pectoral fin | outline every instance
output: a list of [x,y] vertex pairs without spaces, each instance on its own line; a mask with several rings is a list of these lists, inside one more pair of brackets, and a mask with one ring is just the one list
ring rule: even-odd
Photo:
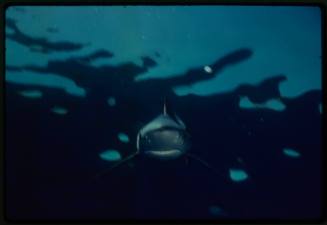
[[103,171],[102,171],[95,175],[94,180],[97,180],[106,175],[107,175],[115,169],[127,163],[131,160],[137,155],[138,155],[139,152],[138,151],[130,155],[124,159],[123,159],[115,164],[111,167]]
[[200,163],[207,168],[213,172],[221,177],[227,182],[229,182],[229,181],[223,173],[224,172],[219,171],[215,168],[210,165],[205,161],[196,155],[195,155],[191,153],[187,153],[186,155],[187,157],[195,160],[196,161]]

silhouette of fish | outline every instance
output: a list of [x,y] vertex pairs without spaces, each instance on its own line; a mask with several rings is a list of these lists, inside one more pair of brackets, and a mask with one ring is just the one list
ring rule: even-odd
[[190,139],[190,135],[187,133],[185,124],[183,122],[177,115],[171,115],[168,111],[167,107],[167,103],[165,100],[163,111],[163,113],[159,115],[154,119],[144,126],[139,132],[137,136],[137,151],[151,157],[164,160],[175,159],[185,154],[189,149],[191,144]]
[[200,163],[217,174],[224,177],[221,172],[218,171],[196,155],[188,152],[191,146],[190,134],[186,130],[186,126],[182,120],[174,113],[171,110],[165,97],[163,112],[141,128],[137,135],[136,147],[137,151],[106,170],[96,175],[96,179],[108,173],[114,169],[126,163],[131,160],[136,156],[140,154],[154,159],[163,160],[173,160],[182,157],[193,159]]

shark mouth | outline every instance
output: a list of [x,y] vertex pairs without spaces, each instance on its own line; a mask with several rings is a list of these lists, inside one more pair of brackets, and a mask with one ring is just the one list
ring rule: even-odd
[[173,159],[177,158],[183,154],[184,153],[180,150],[176,149],[168,149],[164,150],[159,150],[145,151],[144,153],[148,156],[160,159]]

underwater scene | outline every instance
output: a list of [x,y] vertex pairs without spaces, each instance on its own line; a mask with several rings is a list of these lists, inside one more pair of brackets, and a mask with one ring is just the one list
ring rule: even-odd
[[218,221],[223,220],[312,220],[321,218],[322,192],[322,138],[321,134],[322,112],[322,67],[321,12],[318,6],[136,6],[11,6],[6,9],[5,22],[5,127],[6,217],[14,221],[40,220],[49,221],[188,220]]

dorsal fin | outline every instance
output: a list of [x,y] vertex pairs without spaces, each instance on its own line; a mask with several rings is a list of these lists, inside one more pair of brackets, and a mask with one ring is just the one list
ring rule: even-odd
[[167,108],[167,98],[165,97],[164,99],[163,112],[164,115],[168,115]]

